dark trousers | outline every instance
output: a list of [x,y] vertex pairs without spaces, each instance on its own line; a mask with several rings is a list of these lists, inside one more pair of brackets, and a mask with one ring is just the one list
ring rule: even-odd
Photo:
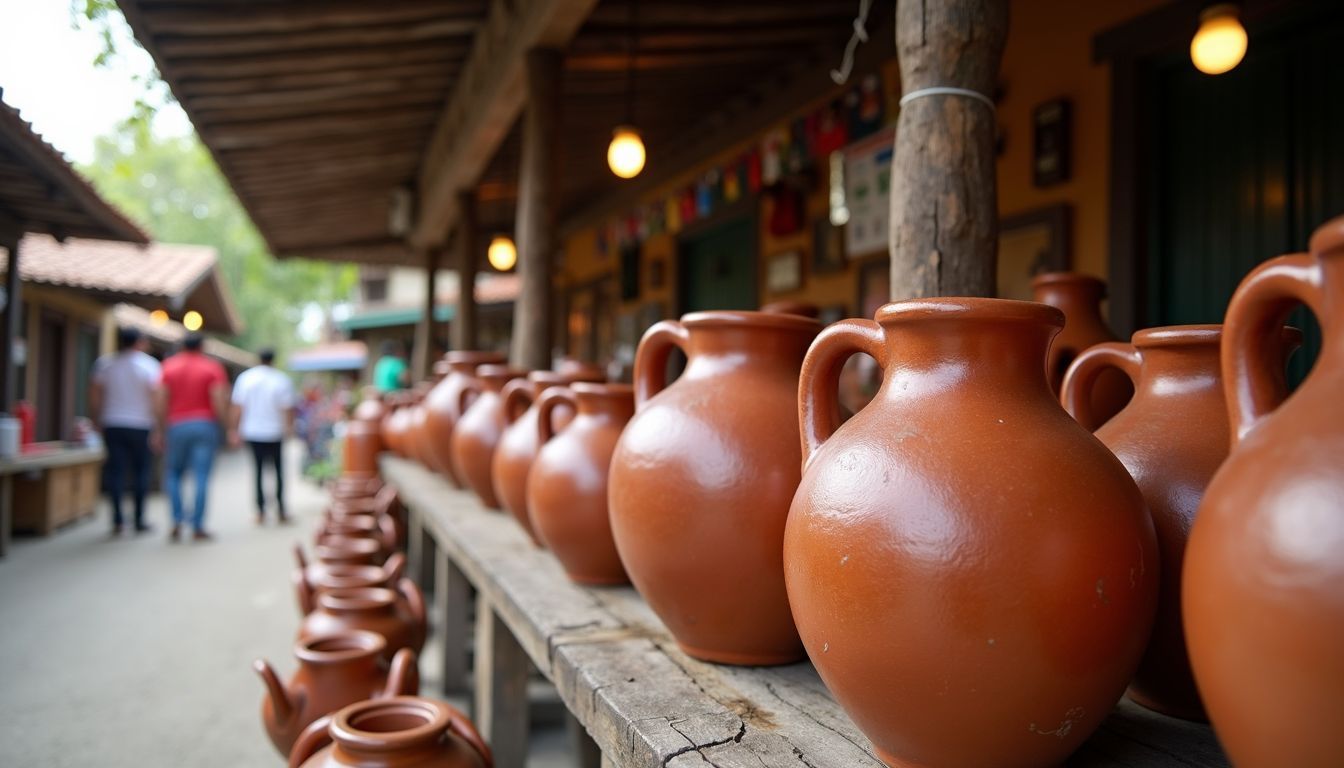
[[265,497],[263,483],[264,465],[269,463],[274,467],[277,507],[279,514],[283,517],[285,513],[285,507],[283,496],[282,442],[248,441],[254,459],[255,477],[256,507],[259,515],[263,512],[265,507]]
[[151,465],[149,441],[150,430],[118,427],[106,427],[103,432],[107,457],[104,469],[104,489],[110,498],[114,526],[120,527],[124,521],[122,503],[128,480],[134,501],[134,521],[136,528],[144,525],[145,500],[149,485]]

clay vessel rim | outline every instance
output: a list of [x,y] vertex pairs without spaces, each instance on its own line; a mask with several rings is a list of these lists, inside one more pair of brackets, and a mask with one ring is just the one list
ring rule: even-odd
[[595,370],[591,371],[578,371],[571,373],[563,373],[546,370],[531,371],[527,376],[528,380],[534,383],[542,384],[563,385],[586,381],[599,382],[603,380],[601,373]]
[[440,377],[445,376],[450,370],[449,364],[443,360],[439,360],[434,362],[431,370],[434,375]]
[[501,364],[490,364],[488,365],[482,365],[477,368],[477,376],[482,379],[494,381],[508,380],[526,377],[528,372],[524,370],[513,368],[507,365]]
[[505,356],[499,353],[474,350],[453,350],[445,353],[441,359],[448,364],[497,364],[505,362]]
[[[375,516],[371,514],[361,514],[352,512],[327,520],[328,529],[343,529],[358,532],[372,532],[378,530],[378,524]],[[341,530],[326,530],[327,534],[339,534]]]
[[1104,289],[1106,285],[1105,281],[1098,277],[1083,273],[1063,271],[1039,273],[1032,280],[1031,284],[1033,288],[1056,285],[1069,284],[1084,284]]
[[1150,348],[1161,347],[1218,345],[1222,337],[1222,326],[1217,324],[1195,324],[1193,325],[1163,326],[1144,329],[1135,332],[1132,336],[1131,343],[1136,347]]
[[376,541],[367,538],[334,535],[326,537],[323,542],[315,548],[320,553],[323,549],[344,555],[350,555],[354,554],[365,555],[373,554],[381,550],[381,545]]
[[817,319],[794,315],[753,311],[738,311],[715,310],[694,312],[682,316],[680,323],[687,328],[698,328],[732,326],[750,328],[760,327],[803,332],[818,333],[823,326]]
[[[435,700],[409,696],[396,696],[365,701],[350,705],[337,712],[331,722],[330,731],[332,738],[338,743],[369,752],[378,752],[398,750],[413,745],[437,742],[451,725],[452,713],[446,706]],[[360,728],[359,724],[381,716],[418,717],[422,722],[414,727],[390,731],[373,731]]]
[[618,383],[602,383],[577,381],[569,384],[568,388],[577,394],[588,396],[620,398],[634,397],[634,385]]
[[[301,661],[312,664],[328,664],[339,663],[379,655],[386,647],[387,641],[380,633],[364,630],[349,630],[311,636],[295,644],[294,655]],[[349,645],[336,650],[324,650],[314,647],[333,641],[345,641]]]
[[354,564],[331,564],[321,569],[309,579],[314,587],[325,590],[351,588],[359,586],[378,586],[387,583],[387,575],[381,566]]
[[350,587],[324,590],[317,598],[319,605],[332,610],[364,610],[388,607],[396,603],[397,594],[390,589],[379,587]]
[[1064,324],[1064,313],[1053,306],[1035,302],[1006,299],[969,297],[941,297],[909,300],[889,303],[879,308],[874,318],[882,326],[914,321],[939,320],[972,320],[996,322],[1028,322],[1062,328]]

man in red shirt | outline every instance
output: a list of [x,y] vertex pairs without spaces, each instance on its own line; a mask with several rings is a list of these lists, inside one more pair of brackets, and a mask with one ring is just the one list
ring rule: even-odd
[[169,497],[173,518],[170,541],[178,541],[186,518],[182,497],[182,478],[189,467],[193,473],[195,497],[191,522],[194,540],[208,540],[213,537],[203,529],[209,480],[216,450],[220,443],[220,425],[227,412],[229,397],[228,380],[222,365],[201,353],[202,336],[190,333],[184,341],[182,350],[163,362],[159,406],[161,422],[166,422],[165,490]]

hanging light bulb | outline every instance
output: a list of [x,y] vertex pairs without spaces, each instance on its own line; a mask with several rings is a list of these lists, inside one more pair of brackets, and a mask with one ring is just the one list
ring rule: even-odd
[[517,261],[517,251],[514,243],[508,236],[498,235],[492,239],[487,252],[487,260],[492,267],[501,272],[506,272],[513,268]]
[[646,160],[645,148],[639,133],[631,126],[618,126],[613,133],[613,138],[608,148],[607,157],[610,169],[617,176],[626,179],[634,178],[642,171]]
[[1212,75],[1222,74],[1236,67],[1241,61],[1246,53],[1248,42],[1247,34],[1240,21],[1238,5],[1231,3],[1220,3],[1206,8],[1200,15],[1200,26],[1191,42],[1190,52],[1193,63],[1201,72]]
[[203,317],[198,311],[192,310],[185,313],[182,322],[183,326],[189,331],[194,332],[200,330],[203,324]]
[[157,309],[150,312],[149,318],[152,324],[156,326],[161,326],[166,324],[170,318],[168,314],[165,310]]

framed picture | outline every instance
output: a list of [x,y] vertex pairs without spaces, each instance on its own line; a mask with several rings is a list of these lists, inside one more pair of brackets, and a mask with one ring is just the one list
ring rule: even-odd
[[1027,300],[1032,298],[1031,281],[1035,275],[1045,272],[1068,270],[1071,259],[1068,251],[1070,235],[1070,207],[1066,204],[1057,204],[1002,219],[1000,223],[997,278],[997,293],[1000,298]]
[[845,237],[844,226],[834,226],[828,218],[821,218],[814,224],[814,235],[812,271],[817,274],[836,272],[843,269],[845,265]]
[[866,262],[860,266],[858,278],[858,296],[857,300],[858,318],[872,319],[879,308],[891,301],[890,263],[888,258],[880,258]]
[[776,294],[792,292],[798,290],[802,287],[802,255],[800,251],[794,250],[773,255],[768,258],[766,282],[768,292]]

